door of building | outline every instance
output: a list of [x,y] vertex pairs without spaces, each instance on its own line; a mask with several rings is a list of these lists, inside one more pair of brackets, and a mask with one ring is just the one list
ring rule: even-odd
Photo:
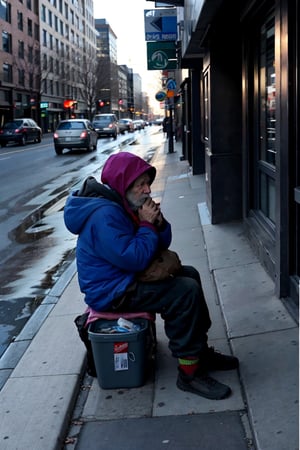
[[292,119],[290,129],[290,144],[291,153],[290,170],[291,178],[290,176],[291,203],[290,226],[290,251],[290,297],[298,311],[299,307],[300,262],[300,160],[299,147],[300,143],[299,132],[299,91],[300,87],[299,60],[299,52],[300,48],[299,37],[299,9],[298,2],[289,2],[289,8],[288,12],[289,22],[289,36],[290,47],[290,61],[292,61],[292,67],[290,84],[291,88],[291,96],[290,94],[292,113]]
[[245,33],[245,70],[247,81],[247,88],[245,92],[245,102],[248,106],[246,116],[247,120],[248,178],[247,210],[249,222],[260,245],[259,250],[260,257],[274,279],[276,295],[287,299],[287,303],[297,310],[299,306],[300,251],[300,203],[299,104],[300,81],[299,66],[299,9],[297,0],[274,2],[267,0],[259,4],[258,9],[251,14]]

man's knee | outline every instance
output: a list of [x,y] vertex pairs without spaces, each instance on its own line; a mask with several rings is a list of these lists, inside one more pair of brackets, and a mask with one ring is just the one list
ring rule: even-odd
[[180,275],[181,275],[185,277],[191,278],[195,280],[199,283],[201,284],[200,275],[198,271],[193,266],[189,266],[185,265],[186,266],[182,266],[182,271]]
[[181,277],[177,277],[177,291],[179,295],[180,296],[185,298],[189,297],[190,298],[198,298],[200,295],[202,298],[202,291],[201,287],[198,282],[198,281],[193,278],[188,277],[184,276],[179,276]]

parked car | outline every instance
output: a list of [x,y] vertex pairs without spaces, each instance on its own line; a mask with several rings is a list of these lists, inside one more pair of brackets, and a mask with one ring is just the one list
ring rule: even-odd
[[93,125],[96,130],[98,134],[98,137],[105,136],[109,136],[115,138],[113,139],[117,139],[117,135],[119,134],[119,128],[118,121],[116,115],[111,113],[106,114],[102,113],[104,114],[99,114],[95,115],[93,121]]
[[145,125],[144,121],[139,119],[140,120],[135,120],[133,121],[135,129],[136,130],[140,130],[144,129]]
[[92,124],[89,120],[85,119],[69,119],[65,120],[62,120],[58,125],[53,135],[55,151],[57,155],[61,155],[64,149],[85,149],[88,151],[95,150],[97,146],[98,135]]
[[134,125],[132,120],[128,118],[123,118],[119,120],[119,131],[122,135],[123,134],[127,131],[128,132],[133,132],[134,130]]
[[27,142],[41,142],[42,136],[42,130],[33,119],[29,118],[20,118],[7,122],[0,130],[0,144],[3,148],[10,142],[14,142],[25,146]]

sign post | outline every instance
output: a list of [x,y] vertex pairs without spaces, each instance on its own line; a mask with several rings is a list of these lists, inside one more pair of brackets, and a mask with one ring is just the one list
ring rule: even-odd
[[[165,70],[167,71],[177,69],[177,56],[176,51],[177,29],[177,8],[162,8],[153,10],[144,10],[145,24],[145,39],[147,41],[147,58],[148,70]],[[155,98],[159,101],[165,100],[165,107],[169,112],[167,126],[168,148],[168,153],[174,153],[173,113],[174,107],[174,98],[176,87],[176,82],[173,78],[169,78],[165,86],[165,90],[157,92]]]
[[168,153],[174,153],[174,138],[173,127],[174,123],[173,118],[173,97],[169,97],[167,102],[169,111],[169,123],[168,142]]

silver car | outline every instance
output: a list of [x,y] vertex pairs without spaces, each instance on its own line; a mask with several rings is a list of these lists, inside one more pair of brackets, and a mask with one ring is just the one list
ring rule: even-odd
[[123,118],[119,120],[119,130],[120,134],[124,134],[126,130],[127,131],[130,132],[134,132],[134,125],[132,120],[128,118]]
[[88,151],[96,150],[97,144],[98,135],[95,129],[90,121],[86,119],[69,119],[67,120],[63,120],[59,123],[57,128],[53,135],[55,151],[57,155],[61,155],[64,149],[84,149]]
[[110,113],[106,113],[108,114],[102,113],[104,114],[99,114],[95,115],[93,121],[93,125],[95,128],[97,132],[99,137],[104,136],[113,137],[114,140],[116,140],[119,133],[119,129],[117,117],[116,118],[115,114]]

